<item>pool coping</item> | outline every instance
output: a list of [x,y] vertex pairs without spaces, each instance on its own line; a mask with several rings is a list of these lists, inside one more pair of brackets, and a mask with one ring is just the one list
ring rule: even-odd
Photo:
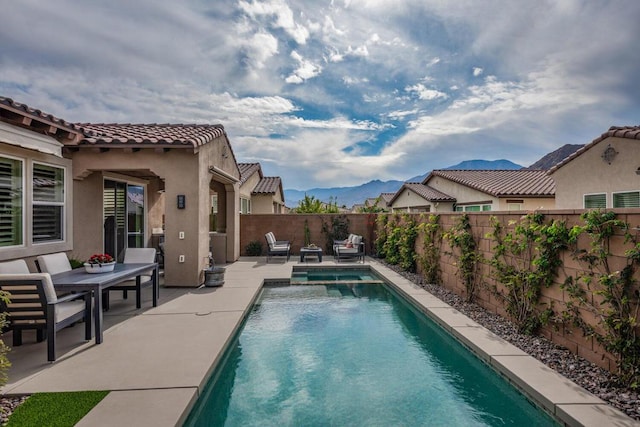
[[605,425],[628,426],[640,426],[640,423],[555,371],[532,356],[495,334],[422,288],[384,265],[373,261],[368,265],[386,280],[388,284],[417,308],[441,326],[479,358],[492,367],[526,396],[549,414],[557,421],[568,426],[590,426],[599,427]]

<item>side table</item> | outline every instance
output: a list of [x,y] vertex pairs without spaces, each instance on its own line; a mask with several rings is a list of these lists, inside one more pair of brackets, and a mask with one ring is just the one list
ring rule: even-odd
[[322,263],[322,257],[323,253],[322,248],[318,247],[304,247],[300,249],[300,262],[304,262],[305,261],[305,257],[311,256],[313,257],[317,257],[318,261]]

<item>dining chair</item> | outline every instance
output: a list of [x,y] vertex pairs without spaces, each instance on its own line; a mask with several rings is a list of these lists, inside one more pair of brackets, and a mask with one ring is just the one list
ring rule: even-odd
[[36,330],[37,343],[47,339],[47,352],[48,360],[52,362],[56,360],[55,346],[56,342],[56,332],[81,320],[85,322],[85,340],[91,340],[91,292],[78,292],[61,297],[57,296],[49,273],[29,273],[27,274],[0,274],[0,290],[7,292],[9,296],[9,301],[0,300],[0,308],[8,314],[9,327],[13,330],[13,347],[22,345],[22,330]]
[[[146,287],[153,284],[152,277],[153,272],[152,270],[147,273],[140,276],[140,285],[137,287],[135,279],[125,281],[117,285],[108,288],[105,292],[104,299],[105,303],[104,305],[105,309],[109,309],[109,292],[119,290],[123,291],[123,299],[127,299],[127,291],[136,291],[136,308],[141,308],[141,291],[143,287]],[[156,261],[157,252],[155,248],[126,248],[123,264],[146,263],[152,263]]]
[[72,268],[66,253],[62,252],[58,252],[60,253],[55,253],[37,256],[36,261],[36,266],[39,272],[48,273],[52,275],[63,272],[72,270]]

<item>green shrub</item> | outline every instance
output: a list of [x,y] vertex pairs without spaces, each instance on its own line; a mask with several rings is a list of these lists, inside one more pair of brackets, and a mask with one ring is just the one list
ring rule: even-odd
[[245,252],[247,256],[258,256],[262,255],[263,247],[261,242],[259,241],[251,241],[245,248]]

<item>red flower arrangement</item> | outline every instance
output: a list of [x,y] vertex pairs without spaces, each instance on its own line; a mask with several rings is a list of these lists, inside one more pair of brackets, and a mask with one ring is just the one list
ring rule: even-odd
[[89,264],[99,264],[97,265],[112,263],[115,261],[111,255],[107,254],[95,254],[91,256],[87,262]]

